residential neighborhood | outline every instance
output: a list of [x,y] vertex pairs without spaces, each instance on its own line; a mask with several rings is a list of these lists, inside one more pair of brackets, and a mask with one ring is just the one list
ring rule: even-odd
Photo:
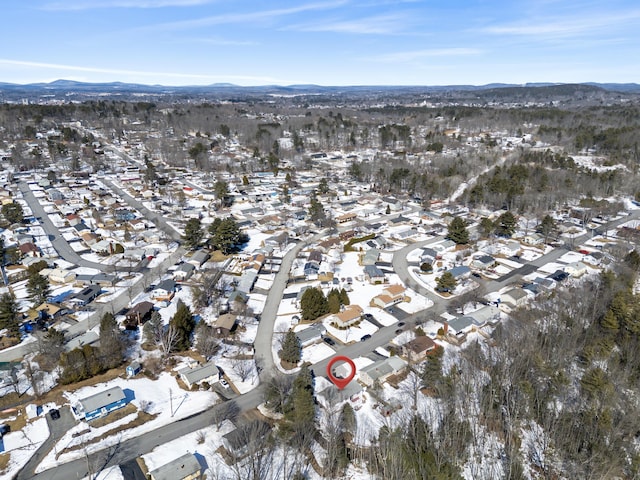
[[[338,412],[348,411],[356,425],[342,444],[345,450],[363,452],[378,440],[380,428],[401,428],[403,415],[440,409],[439,397],[465,372],[488,369],[506,331],[538,312],[558,311],[553,303],[567,292],[577,292],[608,276],[620,258],[632,263],[640,226],[640,205],[630,194],[570,201],[551,211],[470,201],[483,176],[470,176],[442,197],[411,194],[404,188],[382,187],[376,173],[365,178],[356,170],[380,157],[392,162],[406,146],[325,148],[315,129],[301,130],[308,149],[295,151],[289,130],[276,139],[280,158],[271,150],[271,168],[240,135],[206,134],[193,131],[182,137],[181,151],[196,162],[220,162],[229,168],[207,169],[177,167],[154,147],[162,132],[154,127],[117,130],[76,119],[59,123],[55,129],[34,127],[32,138],[0,143],[3,263],[0,312],[11,312],[0,331],[1,397],[7,398],[2,420],[11,430],[2,436],[3,472],[15,478],[52,478],[53,472],[78,472],[85,477],[136,468],[149,478],[250,478],[251,463],[284,428],[307,446],[289,460],[286,443],[271,452],[273,463],[292,461],[302,478],[337,478],[329,433]],[[457,127],[454,141],[442,155],[449,162],[467,150],[492,154],[486,172],[502,175],[508,158],[516,172],[518,155],[545,155],[556,147],[528,132],[516,138],[496,128],[482,133]],[[82,157],[72,169],[65,166],[69,158],[53,158],[46,142],[65,145],[64,133],[82,138]],[[40,150],[45,168],[20,168],[15,159],[18,149]],[[582,175],[597,175],[601,163],[593,152],[581,151]],[[354,457],[342,467],[356,478],[367,478],[367,461]],[[133,442],[127,457],[104,457],[122,441]],[[413,162],[429,165],[435,152],[425,149],[411,153]],[[335,356],[348,356],[356,366],[355,372],[344,362],[330,371],[327,366]],[[268,113],[266,103],[259,121],[290,121],[290,117]],[[310,416],[303,421],[291,412],[305,412],[305,390],[311,397]],[[338,388],[331,378],[350,378],[349,386]],[[469,463],[474,468],[498,468],[492,463]],[[482,351],[485,365],[469,356]],[[594,347],[583,356],[602,354]],[[514,142],[527,143],[514,153]]]

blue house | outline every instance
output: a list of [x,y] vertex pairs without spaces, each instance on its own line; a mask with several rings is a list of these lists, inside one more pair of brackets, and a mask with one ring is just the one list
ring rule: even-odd
[[126,396],[122,389],[117,386],[80,400],[78,405],[73,408],[77,414],[84,415],[85,420],[89,421],[106,415],[112,411],[123,407],[127,404]]

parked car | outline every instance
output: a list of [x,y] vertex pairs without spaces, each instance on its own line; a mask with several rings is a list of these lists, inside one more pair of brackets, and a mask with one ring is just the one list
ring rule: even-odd
[[323,341],[329,345],[334,346],[336,344],[334,340],[332,338],[328,337],[323,337]]
[[49,412],[50,415],[52,420],[56,420],[60,418],[60,413],[58,409],[51,409]]
[[219,383],[220,383],[220,385],[224,388],[229,388],[229,384],[228,383],[225,379],[221,379]]
[[365,341],[371,338],[371,335],[369,334],[365,334],[365,335],[361,337],[361,341]]
[[402,321],[397,324],[399,326],[397,327],[401,327],[405,326],[405,322]]
[[404,331],[402,330],[404,329],[400,328],[396,330],[395,329],[395,334],[398,335],[402,333]]

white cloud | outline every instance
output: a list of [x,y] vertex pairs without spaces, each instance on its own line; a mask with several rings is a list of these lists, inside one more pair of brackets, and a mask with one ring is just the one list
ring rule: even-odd
[[[239,82],[247,82],[252,84],[279,83],[287,83],[282,80],[271,77],[263,76],[232,75],[220,74],[213,75],[209,74],[191,74],[171,72],[143,71],[82,66],[28,61],[5,59],[0,59],[0,65],[5,65],[30,69],[42,69],[57,70],[62,75],[66,75],[66,72],[78,72],[117,75],[119,81],[146,82],[151,81],[157,83],[172,81],[170,79],[198,81],[199,85],[218,81]],[[122,80],[122,76],[135,79],[129,80]],[[100,81],[107,81],[102,76]]]
[[250,12],[223,14],[188,20],[164,23],[142,28],[142,30],[153,29],[178,30],[217,25],[244,23],[260,21],[270,21],[280,17],[311,11],[324,10],[336,8],[345,4],[347,0],[333,0],[333,1],[304,4],[294,7]]
[[113,0],[91,1],[77,1],[69,0],[64,2],[54,2],[46,4],[42,7],[44,10],[57,11],[76,11],[94,9],[121,8],[138,8],[143,9],[172,7],[189,7],[207,4],[212,2],[212,0]]
[[554,21],[548,18],[538,20],[532,18],[522,22],[487,27],[481,30],[485,33],[501,35],[528,36],[552,39],[599,33],[604,30],[612,30],[627,25],[640,19],[640,11],[632,11],[621,14],[593,14],[589,16],[565,18]]
[[302,31],[309,32],[329,32],[359,34],[393,34],[406,32],[409,24],[409,18],[403,14],[388,14],[368,17],[360,19],[346,20],[342,20],[325,23],[310,23],[287,26],[286,30]]
[[439,49],[429,49],[390,53],[369,58],[375,61],[392,63],[397,62],[408,62],[417,60],[422,58],[437,57],[468,56],[480,55],[484,52],[480,49],[470,48],[443,48]]

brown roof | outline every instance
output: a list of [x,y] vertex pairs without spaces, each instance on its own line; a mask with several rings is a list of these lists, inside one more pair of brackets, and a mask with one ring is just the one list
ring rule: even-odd
[[386,287],[385,290],[388,294],[394,297],[403,294],[406,290],[407,289],[403,286],[398,284],[394,284]]
[[231,330],[235,324],[237,316],[233,314],[228,313],[220,316],[215,322],[215,326],[219,328],[223,328],[227,330]]
[[346,309],[334,315],[345,323],[353,320],[361,316],[363,312],[362,308],[357,305],[350,305],[344,308]]
[[435,342],[428,336],[419,336],[404,345],[409,350],[413,351],[414,353],[418,353],[433,349],[437,346]]

